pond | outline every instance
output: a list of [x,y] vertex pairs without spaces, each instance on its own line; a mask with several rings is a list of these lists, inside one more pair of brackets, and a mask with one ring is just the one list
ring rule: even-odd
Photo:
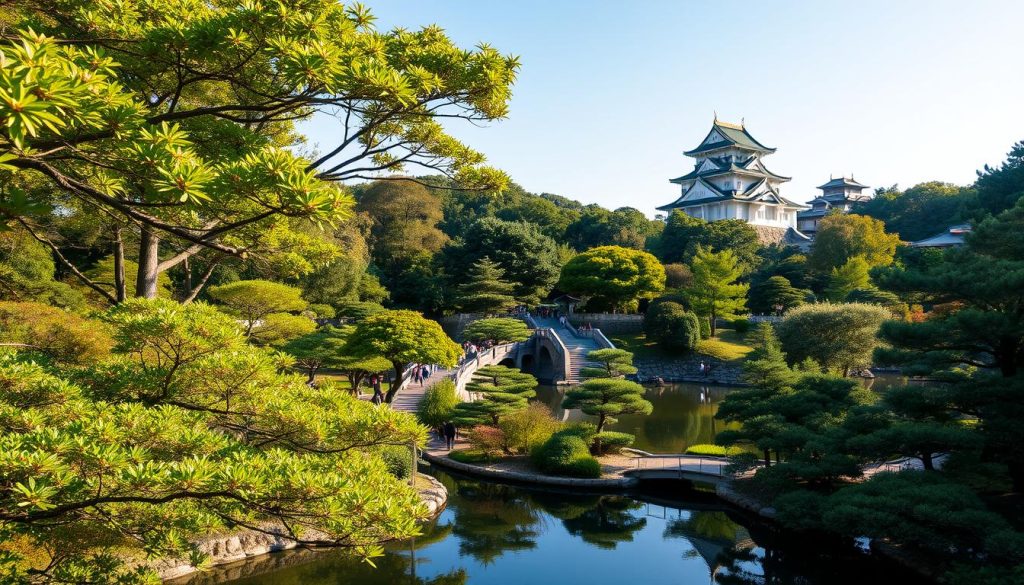
[[[646,387],[645,396],[654,406],[652,414],[647,416],[624,415],[607,430],[626,432],[635,436],[634,448],[654,453],[683,453],[688,446],[713,443],[715,435],[726,428],[735,428],[739,425],[729,425],[714,418],[721,400],[737,387],[682,383]],[[587,420],[591,418],[577,410],[566,411],[560,407],[566,387],[539,386],[536,400],[549,406],[557,419],[566,421]],[[895,384],[905,383],[906,379],[892,374],[880,374],[875,378],[862,381],[867,386],[879,390]]]
[[916,585],[923,582],[889,563],[838,543],[783,541],[771,531],[735,513],[709,497],[692,494],[681,500],[676,486],[671,493],[641,492],[629,495],[606,495],[534,490],[454,476],[433,469],[451,493],[446,510],[415,541],[390,546],[375,568],[341,553],[288,552],[269,555],[220,568],[180,583],[203,585],[229,583],[239,585],[539,585],[550,583],[565,585],[798,583],[805,585],[841,585],[870,582]]

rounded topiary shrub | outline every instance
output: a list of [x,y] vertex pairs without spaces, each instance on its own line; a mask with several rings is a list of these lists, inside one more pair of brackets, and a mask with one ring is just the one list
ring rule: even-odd
[[578,435],[578,429],[573,429],[569,432],[561,431],[555,434],[531,453],[531,460],[536,467],[543,472],[556,475],[585,478],[593,478],[600,477],[601,471],[599,462],[591,455],[587,441]]
[[635,436],[631,434],[611,431],[604,431],[593,436],[593,445],[600,445],[600,454],[607,453],[614,453],[618,452],[623,448],[631,446],[635,440]]
[[695,349],[701,338],[701,325],[696,316],[691,313],[687,313],[681,304],[670,301],[664,301],[654,305],[648,310],[644,320],[644,329],[647,337],[659,343],[666,349],[677,352],[690,351]]
[[751,323],[748,319],[744,318],[739,318],[732,321],[732,326],[736,333],[743,334],[747,333],[751,328]]

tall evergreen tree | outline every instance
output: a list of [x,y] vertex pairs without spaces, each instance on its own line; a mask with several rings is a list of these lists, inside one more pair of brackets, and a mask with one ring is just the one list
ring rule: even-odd
[[514,285],[504,280],[505,272],[499,265],[485,256],[476,262],[472,267],[466,277],[466,282],[459,286],[457,304],[458,308],[464,312],[491,314],[499,313],[509,310],[517,304],[514,294]]
[[695,312],[708,319],[712,337],[717,333],[717,318],[735,319],[745,307],[745,298],[750,285],[735,283],[742,273],[735,254],[729,250],[716,252],[699,245],[692,263],[693,283],[687,294]]

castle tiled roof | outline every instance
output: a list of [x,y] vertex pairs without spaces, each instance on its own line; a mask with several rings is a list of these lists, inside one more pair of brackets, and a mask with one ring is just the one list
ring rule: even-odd
[[[752,137],[742,124],[738,125],[720,121],[716,119],[711,130],[699,146],[683,154],[690,156],[733,146],[743,149],[764,153],[770,153],[775,152],[775,148],[765,146]],[[716,142],[706,143],[708,137],[715,131],[725,139]]]
[[856,181],[852,178],[840,177],[842,178],[833,178],[828,182],[816,188],[819,189],[827,189],[843,187],[851,187],[864,189],[869,187]]

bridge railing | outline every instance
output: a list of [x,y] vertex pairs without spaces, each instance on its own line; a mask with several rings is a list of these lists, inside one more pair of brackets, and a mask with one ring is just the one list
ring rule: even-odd
[[477,352],[471,356],[467,356],[450,376],[455,383],[457,393],[464,399],[470,399],[465,388],[475,372],[482,367],[496,364],[510,355],[515,355],[521,342],[515,342],[496,346]]

